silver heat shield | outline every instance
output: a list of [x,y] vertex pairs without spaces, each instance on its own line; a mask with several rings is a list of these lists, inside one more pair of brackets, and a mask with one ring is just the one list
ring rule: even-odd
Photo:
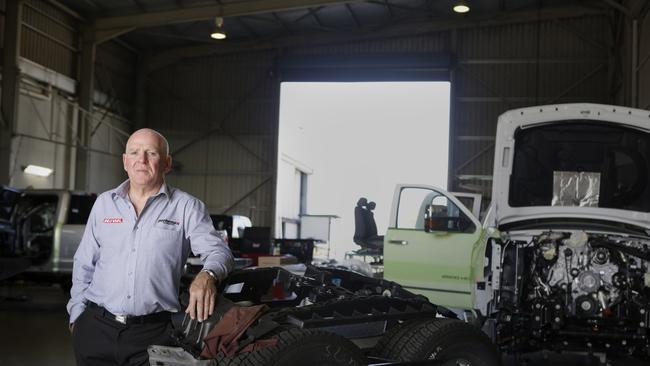
[[560,171],[554,171],[553,178],[553,193],[552,206],[569,206],[592,207],[598,207],[600,186],[601,174],[597,172],[582,172]]

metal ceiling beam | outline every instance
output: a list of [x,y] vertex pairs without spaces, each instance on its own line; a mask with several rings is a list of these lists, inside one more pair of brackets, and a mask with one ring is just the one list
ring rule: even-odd
[[196,21],[210,19],[218,16],[223,17],[239,16],[283,10],[288,10],[303,9],[312,7],[341,4],[360,1],[362,0],[250,0],[240,2],[219,4],[207,6],[193,7],[162,11],[151,12],[140,14],[106,17],[96,19],[95,26],[97,30],[106,30],[120,28],[139,27],[150,27],[163,25],[172,23]]
[[317,13],[317,11],[312,11],[312,9],[309,9],[309,11],[319,26],[323,28],[327,28],[321,20]]
[[236,53],[291,47],[310,46],[341,43],[391,37],[408,36],[458,29],[522,23],[540,20],[549,20],[594,15],[602,15],[607,14],[607,8],[598,8],[578,6],[563,6],[559,7],[522,11],[511,11],[504,13],[480,15],[462,19],[413,22],[400,24],[385,28],[368,30],[362,29],[341,34],[300,35],[236,43],[223,44],[212,46],[202,46],[184,47],[168,50],[153,56],[148,67],[149,72],[167,66],[185,58],[204,57],[212,55]]
[[613,0],[602,0],[603,2],[620,11],[624,14],[629,17],[632,17],[632,13],[631,13],[630,9],[629,9],[621,4],[616,2]]
[[294,32],[286,23],[285,21],[280,18],[276,12],[272,12],[272,15],[276,22],[278,24],[286,31],[291,34],[295,33]]
[[236,20],[240,25],[243,28],[250,34],[254,37],[259,37],[259,34],[248,24],[243,20],[245,19],[241,17],[237,17]]
[[97,43],[102,43],[110,40],[121,35],[129,32],[135,29],[135,27],[126,27],[124,28],[119,28],[99,30],[97,28],[95,31],[94,37]]
[[307,13],[304,14],[297,18],[292,21],[294,24],[299,22],[324,8],[322,7],[324,6],[320,6],[314,9],[310,8],[307,9]]
[[334,32],[342,30],[340,29],[324,25],[318,16],[317,13],[322,10],[325,6],[321,6],[314,8],[308,8],[306,13],[292,21],[292,24],[295,24],[311,16],[316,20],[317,26],[312,28],[322,31],[327,32]]
[[353,10],[349,4],[345,4],[345,6],[352,18],[357,28],[361,28],[362,25],[358,17]]
[[394,18],[395,16],[393,9],[391,5],[388,1],[389,0],[384,0],[385,7],[386,7],[389,14],[391,18]]
[[424,7],[416,7],[401,5],[393,3],[393,4],[387,2],[389,1],[385,0],[381,1],[379,0],[368,0],[368,3],[384,7],[388,7],[392,9],[399,9],[404,11],[408,11],[408,12],[421,14],[423,9],[428,9],[428,4],[424,4],[423,3]]

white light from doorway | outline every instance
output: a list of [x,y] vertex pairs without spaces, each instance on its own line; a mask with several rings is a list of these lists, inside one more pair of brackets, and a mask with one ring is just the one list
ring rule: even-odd
[[[420,183],[446,188],[448,172],[450,82],[283,82],[281,86],[280,121],[278,149],[280,157],[287,156],[301,163],[314,172],[307,177],[307,215],[339,215],[331,232],[332,257],[342,259],[346,251],[360,248],[353,243],[354,223],[353,211],[359,197],[363,196],[376,202],[375,216],[380,236],[386,231],[394,187],[399,183]],[[294,217],[298,207],[285,207],[285,202],[296,202],[297,189],[289,189],[295,179],[291,169],[283,166],[288,163],[279,159],[277,194],[276,226],[280,227],[280,217]]]

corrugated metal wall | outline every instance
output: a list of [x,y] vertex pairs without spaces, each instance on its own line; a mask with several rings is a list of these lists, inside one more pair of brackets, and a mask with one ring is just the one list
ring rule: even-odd
[[272,74],[273,68],[274,52],[258,52],[254,53],[196,59],[150,74],[148,86],[148,126],[158,129],[168,137],[176,169],[168,177],[169,182],[204,200],[211,213],[243,214],[251,217],[255,225],[271,225],[273,214],[273,177],[275,166],[275,142],[279,95],[278,83]]
[[[20,95],[18,99],[18,110],[19,122],[16,127],[12,141],[10,181],[3,183],[14,187],[53,188],[73,188],[76,150],[76,138],[78,126],[78,106],[64,93],[51,86],[45,86],[27,77],[23,77],[20,83]],[[88,184],[90,192],[99,193],[114,187],[126,178],[122,168],[121,154],[124,150],[129,122],[97,107],[91,119],[92,133],[89,149],[91,171]],[[53,169],[53,174],[48,177],[36,177],[25,174],[21,169],[29,163]]]
[[[24,0],[23,5],[20,56],[30,60],[68,77],[78,80],[80,45],[80,28],[83,22],[48,2],[40,0]],[[132,118],[137,58],[137,54],[113,40],[99,45],[96,52],[95,83],[95,89],[106,96],[102,102],[102,106],[122,116]]]
[[23,22],[20,55],[37,63],[47,67],[68,77],[76,78],[77,69],[78,41],[78,21],[58,8],[45,1],[33,0],[28,0],[23,3],[22,20]]
[[574,102],[608,103],[607,67],[608,55],[606,43],[609,26],[605,17],[587,17],[580,18],[517,24],[494,27],[469,29],[458,31],[453,52],[458,56],[458,66],[454,74],[453,84],[455,89],[452,130],[454,142],[453,159],[449,174],[455,174],[454,189],[477,191],[487,196],[491,196],[491,178],[493,162],[493,146],[497,117],[506,110],[532,105]]
[[95,89],[108,97],[102,104],[103,107],[122,116],[129,118],[133,120],[135,93],[136,67],[137,67],[138,55],[120,44],[115,42],[107,42],[99,45],[96,51],[95,74]]
[[[83,21],[50,2],[39,0],[25,0],[22,7],[20,57],[30,61],[21,62],[22,72],[18,102],[17,123],[12,141],[10,182],[0,182],[18,187],[68,188],[73,186],[75,140],[79,110],[74,95],[69,94],[74,90],[74,80],[78,80],[80,31]],[[137,54],[117,42],[108,42],[98,46],[95,77],[96,103],[91,120],[90,167],[88,187],[90,191],[98,192],[113,187],[124,178],[121,166],[121,153],[132,124],[123,117],[132,118]],[[25,176],[20,168],[27,164],[39,164],[54,169],[54,175],[48,178],[37,178]],[[4,47],[4,10],[0,17],[0,41]],[[63,81],[69,88],[57,89],[57,81]],[[5,9],[6,1],[0,1],[0,9]],[[32,75],[35,69],[40,78]]]
[[[608,57],[606,41],[610,29],[606,17],[592,17],[579,18],[449,31],[409,37],[398,37],[323,46],[288,48],[282,50],[287,54],[331,55],[336,54],[366,54],[450,52],[457,56],[458,64],[453,73],[452,142],[454,146],[450,171],[455,176],[452,188],[477,191],[489,196],[491,188],[493,138],[498,115],[509,109],[536,104],[566,102],[608,102],[607,61]],[[264,180],[275,159],[275,131],[277,123],[278,81],[266,74],[273,69],[273,52],[259,52],[188,60],[154,73],[150,78],[149,125],[162,129],[176,146],[211,131],[225,118],[224,128],[243,143],[239,144],[226,133],[218,131],[209,138],[198,141],[175,157],[184,167],[170,177],[170,181],[206,200],[213,213],[226,208]],[[269,181],[229,212],[245,214],[258,210],[254,223],[269,226],[272,222],[271,206],[274,193]],[[264,161],[254,157],[247,148],[263,155]]]

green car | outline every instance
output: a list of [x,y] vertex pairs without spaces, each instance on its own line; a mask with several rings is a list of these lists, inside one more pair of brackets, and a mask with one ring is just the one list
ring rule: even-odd
[[479,222],[470,202],[479,197],[461,196],[427,185],[399,185],[395,190],[388,229],[384,239],[384,278],[397,282],[411,291],[425,295],[433,303],[455,309],[460,313],[473,314],[473,318],[502,350],[517,353],[543,349],[610,354],[631,354],[648,358],[650,352],[650,112],[631,108],[592,104],[565,104],[524,108],[506,112],[499,117],[495,145],[492,201],[483,222]]

